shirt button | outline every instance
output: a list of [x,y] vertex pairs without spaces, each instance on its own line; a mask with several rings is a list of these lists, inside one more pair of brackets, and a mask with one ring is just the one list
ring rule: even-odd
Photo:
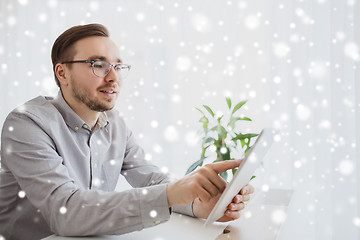
[[160,224],[161,221],[160,220],[156,220],[153,222],[157,225]]
[[80,127],[75,126],[75,127],[76,132],[79,128]]

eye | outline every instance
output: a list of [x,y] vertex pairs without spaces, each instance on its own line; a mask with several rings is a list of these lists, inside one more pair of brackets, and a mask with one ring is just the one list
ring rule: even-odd
[[105,63],[100,61],[97,61],[93,63],[93,67],[99,69],[105,68]]
[[115,71],[119,71],[126,68],[126,67],[121,64],[117,64],[119,65],[115,65],[115,68],[114,66]]

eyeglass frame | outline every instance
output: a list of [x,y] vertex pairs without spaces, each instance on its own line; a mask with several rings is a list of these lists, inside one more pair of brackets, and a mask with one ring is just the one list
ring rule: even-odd
[[[83,60],[65,61],[61,62],[61,64],[81,63],[90,63],[92,67],[93,74],[98,77],[104,77],[108,75],[111,69],[111,67],[113,67],[116,73],[115,67],[119,66],[126,66],[128,69],[129,72],[131,68],[131,65],[121,63],[117,64],[112,64],[106,61],[102,60],[97,60],[91,59],[89,60]],[[98,76],[96,73],[95,75],[94,64],[95,62],[99,62],[97,61],[103,62],[109,65],[110,67],[108,72],[103,76]],[[121,71],[120,69],[119,73]]]

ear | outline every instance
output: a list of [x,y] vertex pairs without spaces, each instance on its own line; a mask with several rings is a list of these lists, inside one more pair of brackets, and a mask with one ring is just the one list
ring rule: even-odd
[[68,86],[69,82],[68,75],[68,70],[65,66],[64,64],[58,63],[55,66],[55,72],[56,76],[58,79],[60,83],[60,85]]

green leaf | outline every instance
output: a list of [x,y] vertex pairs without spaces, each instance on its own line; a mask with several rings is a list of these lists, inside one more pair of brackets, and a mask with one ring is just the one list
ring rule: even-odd
[[202,158],[191,165],[186,172],[185,176],[186,175],[190,173],[196,169],[197,167],[202,165],[204,160],[205,158],[206,160],[206,157],[202,157]]
[[210,131],[217,131],[218,130],[218,126],[215,126],[211,128]]
[[250,118],[246,117],[239,117],[235,119],[237,120],[241,120],[248,121],[252,121]]
[[245,140],[246,139],[240,139],[241,144],[242,148],[246,145]]
[[212,145],[207,145],[209,146],[203,147],[202,148],[201,158],[205,158],[203,159],[207,158],[205,156],[206,150]]
[[208,125],[209,121],[207,117],[203,116],[204,117],[200,118],[199,122],[203,123],[203,129],[207,129],[208,127]]
[[250,148],[247,144],[247,149],[246,147],[244,154],[245,152],[245,156],[251,148],[251,146]]
[[212,116],[213,118],[215,115],[214,113],[211,109],[211,108],[206,105],[203,105],[203,106]]
[[224,116],[223,114],[222,116],[217,119],[217,120],[220,125],[221,120]]
[[234,108],[232,112],[232,114],[233,114],[243,106],[247,101],[247,100],[243,101],[242,101],[237,104]]
[[205,139],[204,144],[207,143],[215,141],[215,139],[211,137],[207,137],[209,138]]
[[221,173],[220,172],[220,176],[227,182],[228,177],[228,173],[226,171]]
[[237,136],[231,139],[234,140],[239,140],[249,138],[255,137],[259,135],[259,134],[252,133],[244,134],[238,133],[240,134],[235,135]]
[[230,129],[234,129],[235,127],[235,123],[240,120],[248,121],[252,121],[250,118],[246,117],[235,117],[231,116],[229,121],[228,126],[232,128]]
[[196,109],[200,112],[205,116],[204,112],[199,109],[200,108],[195,107],[195,109]]
[[233,174],[234,176],[237,170],[237,168],[236,168],[232,169],[232,171]]
[[227,135],[227,131],[226,130],[223,126],[219,125],[218,124],[217,129],[218,133],[221,138],[225,139]]
[[229,108],[230,110],[231,108],[231,99],[228,97],[226,97],[227,104]]
[[256,176],[252,176],[250,180],[249,181],[253,180],[252,179],[256,178]]

